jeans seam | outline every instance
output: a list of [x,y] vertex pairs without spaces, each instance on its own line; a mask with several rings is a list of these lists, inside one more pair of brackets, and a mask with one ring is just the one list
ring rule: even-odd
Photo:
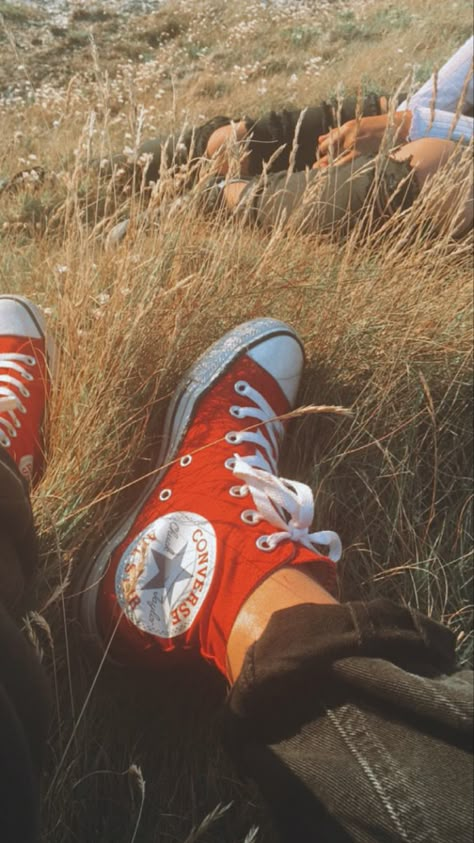
[[[376,737],[371,729],[370,724],[361,712],[346,704],[339,709],[337,715],[333,710],[327,709],[327,716],[361,768],[401,838],[407,843],[435,843],[437,838],[417,800],[410,797],[410,784],[405,778],[397,763],[391,756],[388,750]],[[412,829],[408,830],[402,817],[408,813],[417,820],[418,833],[414,835]],[[398,785],[400,797],[394,791],[396,783],[403,779],[403,786]],[[395,796],[395,808],[392,801]]]

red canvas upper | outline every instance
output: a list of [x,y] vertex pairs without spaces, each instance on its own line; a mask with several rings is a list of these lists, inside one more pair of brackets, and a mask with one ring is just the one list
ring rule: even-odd
[[[215,662],[222,672],[226,673],[226,643],[239,610],[256,585],[278,567],[320,561],[321,576],[327,586],[335,584],[335,568],[333,563],[296,542],[285,540],[269,553],[256,548],[256,538],[276,532],[274,527],[264,521],[254,525],[246,523],[241,519],[242,511],[255,509],[251,495],[233,497],[229,490],[242,484],[224,464],[236,454],[243,457],[256,454],[255,442],[230,443],[223,438],[231,431],[240,431],[253,425],[252,418],[239,419],[228,413],[231,406],[252,407],[252,401],[236,393],[235,384],[241,379],[263,394],[277,417],[290,409],[287,400],[276,381],[247,355],[241,355],[201,399],[175,461],[146,500],[125,538],[113,553],[98,596],[97,619],[105,638],[116,628],[110,654],[121,661],[140,659],[153,662],[164,652],[196,646],[205,657]],[[266,424],[259,424],[259,430],[266,435]]]
[[45,343],[43,339],[37,339],[2,335],[0,339],[0,398],[6,397],[2,390],[11,391],[16,402],[15,409],[1,411],[0,417],[3,421],[0,425],[0,430],[8,442],[3,445],[15,462],[23,476],[30,480],[40,472],[43,466],[43,448],[41,430],[49,387],[49,382],[45,354]]

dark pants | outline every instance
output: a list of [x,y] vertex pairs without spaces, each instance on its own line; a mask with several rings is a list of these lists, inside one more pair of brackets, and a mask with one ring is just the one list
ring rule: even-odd
[[[364,843],[472,841],[470,730],[472,702],[472,672],[455,673],[453,635],[445,628],[412,611],[384,601],[330,606],[305,605],[276,613],[260,640],[249,650],[240,676],[229,696],[225,711],[225,740],[242,772],[256,780],[270,805],[283,840],[293,843],[359,841]],[[34,653],[17,628],[5,605],[0,602],[0,806],[2,843],[33,843],[38,832],[39,798],[38,780],[46,741],[48,695],[45,680]],[[35,540],[27,491],[10,462],[0,450],[0,587],[12,605],[16,584],[29,577],[34,563]]]
[[371,228],[382,223],[397,210],[404,210],[412,205],[419,192],[409,162],[393,160],[386,156],[361,155],[354,160],[344,164],[319,170],[313,169],[305,172],[275,173],[263,179],[255,178],[249,181],[242,194],[235,214],[242,217],[264,229],[270,229],[291,219],[293,225],[303,232],[331,234],[340,237],[347,233],[366,213]]
[[225,721],[226,742],[242,772],[255,779],[271,807],[283,841],[303,843],[393,843],[470,843],[472,839],[472,718],[473,672],[455,672],[454,638],[446,628],[409,609],[402,608],[384,599],[367,603],[351,603],[339,606],[304,605],[276,613],[262,636],[248,652],[241,675],[229,695]]
[[49,719],[49,687],[35,652],[19,629],[20,618],[25,609],[24,596],[26,583],[31,579],[37,560],[36,539],[28,493],[22,479],[4,449],[0,446],[0,840],[4,843],[36,843],[39,832],[39,779],[45,750]]

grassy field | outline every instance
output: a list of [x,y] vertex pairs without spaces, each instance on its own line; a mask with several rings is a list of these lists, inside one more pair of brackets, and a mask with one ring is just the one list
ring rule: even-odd
[[[153,15],[120,20],[104,7],[74,6],[68,27],[57,35],[20,4],[0,3],[2,57],[0,115],[0,178],[40,164],[48,173],[40,189],[33,177],[16,192],[0,195],[0,291],[27,294],[46,309],[57,338],[59,357],[50,415],[47,470],[33,497],[41,541],[41,571],[37,586],[37,608],[25,625],[54,681],[55,708],[44,788],[44,840],[50,843],[244,843],[271,843],[275,838],[263,805],[251,784],[241,781],[221,748],[215,724],[226,688],[206,665],[147,676],[86,664],[69,613],[68,582],[97,540],[138,491],[140,480],[152,467],[167,401],[180,374],[222,332],[246,319],[266,314],[286,320],[300,332],[308,354],[301,405],[339,404],[351,411],[345,417],[307,411],[293,423],[281,473],[311,483],[316,496],[317,526],[339,531],[346,549],[340,571],[341,596],[365,598],[378,594],[402,600],[448,623],[456,633],[461,662],[472,657],[470,556],[471,538],[472,301],[471,238],[453,239],[453,220],[435,221],[429,211],[453,175],[441,175],[409,212],[392,220],[375,236],[357,229],[342,244],[303,235],[290,226],[265,236],[226,219],[203,220],[193,198],[148,231],[138,223],[115,251],[104,250],[102,209],[137,220],[143,199],[120,197],[86,173],[88,161],[115,151],[133,151],[144,138],[220,115],[260,114],[271,108],[303,106],[342,91],[396,91],[420,82],[471,33],[471,4],[465,0],[440,6],[432,0],[272,3],[175,0]],[[164,206],[176,188],[166,177],[152,201]]]

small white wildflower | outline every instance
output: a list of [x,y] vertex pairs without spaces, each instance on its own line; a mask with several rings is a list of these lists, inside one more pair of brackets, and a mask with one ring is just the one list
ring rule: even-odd
[[66,265],[56,265],[55,270],[60,274],[64,274],[68,272],[69,270],[68,266]]

